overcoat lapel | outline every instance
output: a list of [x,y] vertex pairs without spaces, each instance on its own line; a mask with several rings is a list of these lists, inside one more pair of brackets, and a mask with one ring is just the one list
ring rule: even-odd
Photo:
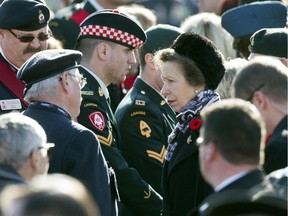
[[169,163],[168,168],[168,176],[174,168],[184,160],[188,157],[193,154],[198,154],[198,148],[196,145],[196,140],[198,137],[197,133],[199,132],[197,131],[187,131],[185,134],[181,133],[179,134],[178,141],[179,139],[178,144]]

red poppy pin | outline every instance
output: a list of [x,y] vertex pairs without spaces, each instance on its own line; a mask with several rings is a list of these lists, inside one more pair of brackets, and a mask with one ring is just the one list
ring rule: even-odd
[[201,126],[202,124],[202,120],[198,119],[200,118],[195,118],[197,119],[193,119],[190,123],[189,126],[191,130],[198,130]]

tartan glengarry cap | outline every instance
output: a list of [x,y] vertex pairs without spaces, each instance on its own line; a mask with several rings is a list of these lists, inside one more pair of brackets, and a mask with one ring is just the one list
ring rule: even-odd
[[286,25],[287,13],[287,9],[283,3],[275,1],[264,1],[262,2],[255,2],[248,4],[243,5],[229,10],[224,13],[221,17],[221,24],[223,28],[227,31],[235,38],[246,36],[250,36],[257,31],[263,28],[281,28]]
[[136,48],[140,48],[145,43],[146,39],[146,35],[144,31],[132,18],[125,14],[121,13],[117,10],[101,10],[93,13],[84,20],[80,25],[80,33],[78,37],[78,41],[84,38],[93,38],[111,41],[128,47],[133,49]]
[[22,65],[17,74],[17,79],[24,81],[26,87],[25,91],[31,87],[34,84],[41,81],[71,69],[74,68],[79,67],[79,63],[82,56],[82,53],[79,51],[64,49],[52,49],[50,50],[44,50],[37,53],[32,56]]
[[265,28],[256,32],[251,36],[250,40],[251,44],[250,43],[251,53],[255,53],[265,55],[273,56],[283,58],[288,58],[287,50],[288,36],[288,29],[286,28]]
[[46,27],[50,18],[50,11],[44,2],[35,0],[4,0],[0,6],[0,29],[15,29],[23,31],[33,31]]

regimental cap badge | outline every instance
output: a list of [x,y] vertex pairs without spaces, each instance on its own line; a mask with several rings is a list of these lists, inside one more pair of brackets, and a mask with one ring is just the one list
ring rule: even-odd
[[104,95],[101,87],[98,87],[98,92],[99,96],[103,97],[102,96]]
[[45,22],[45,17],[41,9],[39,9],[39,16],[38,17],[40,25],[41,24]]

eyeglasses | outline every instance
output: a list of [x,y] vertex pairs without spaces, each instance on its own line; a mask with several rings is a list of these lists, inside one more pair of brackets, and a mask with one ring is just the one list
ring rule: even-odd
[[81,89],[87,84],[87,81],[85,77],[82,76],[84,75],[78,74],[68,73],[72,76],[75,77],[79,84]]
[[20,42],[26,43],[30,43],[31,42],[36,38],[40,41],[45,41],[49,39],[52,35],[52,33],[51,32],[47,33],[39,33],[38,36],[22,36],[16,35],[13,31],[9,30],[10,33],[16,38],[20,40]]
[[265,85],[265,83],[263,83],[261,84],[253,90],[249,96],[246,100],[246,101],[250,101],[250,103],[254,95],[254,93],[262,89]]

